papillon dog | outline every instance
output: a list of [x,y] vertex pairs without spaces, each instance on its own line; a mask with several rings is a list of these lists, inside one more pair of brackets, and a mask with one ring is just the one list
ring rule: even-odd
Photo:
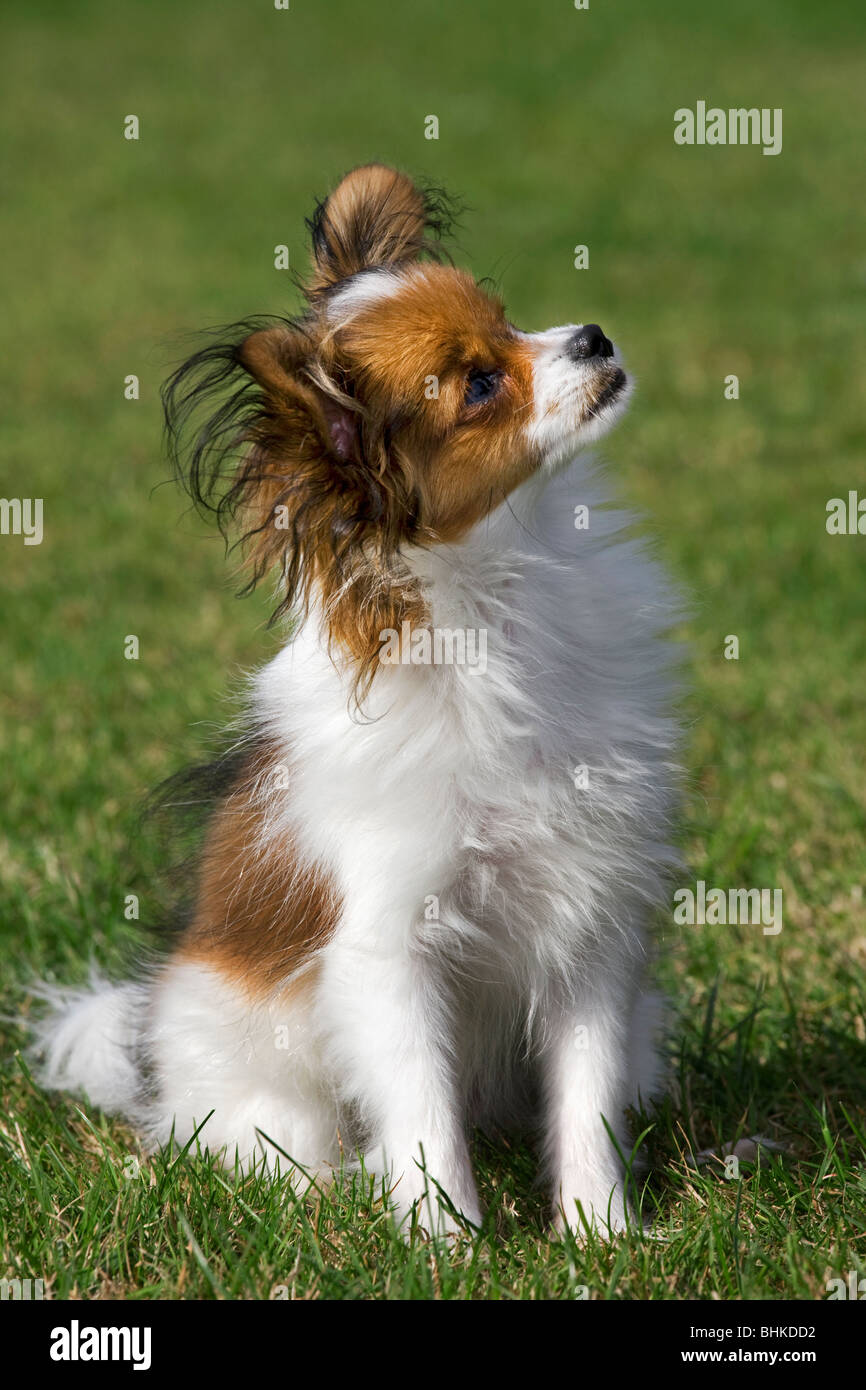
[[536,1135],[558,1228],[609,1233],[630,1223],[628,1109],[648,1103],[660,1087],[659,1000],[648,979],[648,918],[667,898],[678,782],[675,661],[666,634],[677,613],[676,596],[581,454],[622,416],[632,387],[614,345],[594,322],[528,332],[511,324],[498,297],[443,253],[449,201],[391,169],[374,163],[349,172],[311,218],[312,268],[299,317],[249,320],[183,363],[164,391],[170,447],[193,499],[238,533],[252,583],[273,572],[286,645],[250,682],[244,733],[216,768],[218,787],[197,865],[193,899],[168,951],[131,983],[94,978],[85,990],[48,989],[55,1006],[40,1028],[45,1084],[84,1091],[95,1105],[130,1118],[149,1145],[195,1140],[225,1160],[320,1182],[357,1157],[387,1185],[398,1219],[436,1235],[482,1219],[469,1148],[474,1127]]

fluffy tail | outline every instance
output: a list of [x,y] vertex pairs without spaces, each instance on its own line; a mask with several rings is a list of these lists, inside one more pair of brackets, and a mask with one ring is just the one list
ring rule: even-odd
[[87,988],[75,989],[39,984],[31,991],[50,1005],[50,1011],[34,1025],[34,1051],[40,1083],[48,1089],[84,1092],[92,1103],[109,1113],[134,1114],[141,1099],[142,1081],[138,1058],[147,989],[140,983],[113,984],[94,971]]

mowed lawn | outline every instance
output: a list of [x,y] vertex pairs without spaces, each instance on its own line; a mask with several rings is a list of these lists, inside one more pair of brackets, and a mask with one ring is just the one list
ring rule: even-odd
[[[827,535],[826,501],[865,488],[866,267],[862,188],[862,7],[837,0],[732,0],[726,6],[628,0],[578,11],[566,0],[419,0],[412,4],[294,1],[285,13],[263,0],[84,0],[73,6],[45,1],[4,14],[0,496],[44,498],[43,544],[1,535],[3,659],[0,974],[4,985],[0,1093],[0,1274],[44,1279],[46,1296],[162,1298],[309,1298],[825,1298],[828,1279],[864,1269],[866,1081],[866,771],[866,537]],[[672,911],[658,920],[664,982],[674,1003],[670,1044],[674,1094],[647,1141],[655,1164],[642,1199],[655,1231],[602,1245],[550,1242],[529,1146],[477,1148],[489,1216],[479,1238],[447,1252],[396,1239],[380,1198],[363,1185],[302,1200],[179,1155],[144,1158],[131,1132],[70,1098],[40,1094],[19,1054],[29,978],[83,979],[90,962],[119,967],[132,935],[123,902],[138,894],[143,922],[157,914],[153,851],[137,826],[146,790],[211,746],[245,670],[275,651],[263,595],[239,602],[222,547],[166,479],[157,388],[196,330],[255,312],[292,311],[291,274],[274,268],[274,246],[288,245],[293,269],[305,265],[304,216],[341,171],[376,157],[443,183],[468,202],[455,258],[499,282],[512,320],[527,328],[594,319],[620,343],[640,383],[631,414],[602,448],[611,474],[691,600],[684,884],[783,890],[784,930],[771,937],[755,926],[676,926]],[[783,109],[783,151],[675,146],[673,111],[697,104]],[[719,1162],[692,1167],[689,1155],[757,1133],[782,1146],[728,1178]],[[140,377],[140,400],[123,399],[128,375]],[[140,119],[138,142],[122,137],[129,114]],[[589,268],[574,268],[575,245],[589,246]],[[739,400],[724,399],[725,377],[739,377]],[[139,660],[124,659],[126,636],[138,636]],[[429,115],[439,117],[439,140],[424,139]],[[724,659],[728,637],[739,638],[739,660]]]

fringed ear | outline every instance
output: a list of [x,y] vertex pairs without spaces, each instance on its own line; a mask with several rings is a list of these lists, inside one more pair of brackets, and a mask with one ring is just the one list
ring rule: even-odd
[[162,392],[167,449],[178,477],[200,510],[214,514],[223,531],[241,506],[248,504],[255,489],[277,466],[277,460],[292,451],[292,440],[340,463],[353,455],[358,434],[353,403],[336,391],[333,401],[313,385],[306,374],[314,350],[304,327],[287,320],[266,323],[252,318],[215,333],[218,340],[188,358],[166,382]]
[[438,240],[448,234],[458,206],[441,191],[417,186],[409,177],[387,166],[372,164],[356,168],[345,176],[330,196],[319,204],[307,224],[312,236],[313,272],[310,289],[312,295],[325,290],[364,269],[398,265],[426,253],[437,259],[443,255]]
[[290,581],[286,602],[291,601],[303,577],[310,579],[309,539],[337,504],[344,515],[354,504],[362,513],[367,503],[367,475],[360,465],[361,430],[357,404],[335,387],[331,395],[311,380],[312,344],[303,327],[286,320],[264,326],[253,320],[234,325],[231,340],[217,343],[190,357],[167,382],[163,392],[168,447],[179,478],[200,510],[214,514],[225,535],[234,522],[253,572],[252,587],[274,560],[279,560]]
[[310,366],[310,343],[304,334],[282,325],[252,333],[240,346],[238,354],[239,361],[277,406],[293,397],[303,402],[311,415],[311,422],[334,457],[342,462],[360,461],[360,414],[355,402],[330,382],[317,388],[316,381],[323,379],[321,372]]
[[356,663],[356,692],[365,688],[374,674],[381,627],[399,627],[398,614],[418,611],[417,597],[400,562],[400,546],[414,536],[420,504],[410,474],[396,459],[388,469],[367,460],[366,420],[357,402],[317,369],[310,339],[303,325],[283,320],[265,325],[256,320],[236,325],[231,340],[209,346],[183,363],[163,391],[168,446],[179,477],[199,508],[214,514],[225,534],[235,521],[251,575],[245,593],[274,565],[281,571],[284,594],[273,618],[297,606],[306,609],[316,590],[332,635]]

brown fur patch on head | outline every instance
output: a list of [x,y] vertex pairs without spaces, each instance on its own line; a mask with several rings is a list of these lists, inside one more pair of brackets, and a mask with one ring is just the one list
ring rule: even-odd
[[[501,305],[463,272],[418,259],[442,221],[440,204],[397,171],[373,164],[349,174],[313,217],[314,269],[306,313],[299,319],[241,323],[233,340],[207,348],[189,359],[169,381],[164,396],[169,439],[180,473],[195,500],[225,521],[240,521],[253,585],[274,565],[282,572],[283,596],[277,612],[319,604],[335,651],[352,663],[355,697],[365,694],[379,666],[380,633],[430,621],[424,598],[405,561],[408,547],[458,539],[532,472],[538,461],[526,441],[525,425],[532,400],[532,365],[524,339],[506,322]],[[183,461],[182,443],[200,407],[207,412]],[[488,399],[470,395],[479,376],[494,383]],[[340,296],[347,280],[352,303]]]
[[[418,495],[410,459],[393,457],[348,382],[328,376],[317,356],[317,325],[309,318],[296,324],[286,321],[244,332],[239,342],[208,349],[186,362],[169,384],[165,396],[170,438],[180,437],[197,407],[218,392],[226,379],[237,382],[235,393],[200,428],[185,466],[184,479],[196,502],[216,512],[221,524],[236,520],[242,531],[251,587],[275,564],[282,574],[283,595],[277,614],[319,601],[336,650],[354,663],[354,692],[364,695],[377,668],[380,630],[423,620],[427,610],[401,558],[401,548],[418,535]],[[227,456],[231,465],[228,475],[222,471]]]
[[355,693],[365,695],[377,668],[381,631],[409,622],[414,626],[427,618],[425,604],[401,558],[401,548],[417,538],[419,505],[416,476],[408,455],[392,456],[373,413],[324,368],[320,357],[306,357],[304,372],[297,372],[308,338],[300,344],[279,330],[267,330],[248,339],[240,349],[241,360],[265,388],[259,435],[245,463],[251,485],[247,505],[248,554],[257,577],[278,561],[285,584],[285,606],[298,598],[307,609],[314,594],[321,601],[331,641],[355,662]]
[[[328,349],[389,442],[393,456],[410,460],[419,502],[418,525],[425,541],[457,540],[535,470],[540,460],[527,440],[526,424],[533,405],[532,356],[524,338],[507,322],[500,299],[484,291],[467,272],[433,265],[414,265],[385,286],[386,293],[352,307],[344,326],[340,327],[340,299],[333,301],[333,345]],[[478,376],[489,376],[495,385],[488,398],[467,403],[468,385]]]

